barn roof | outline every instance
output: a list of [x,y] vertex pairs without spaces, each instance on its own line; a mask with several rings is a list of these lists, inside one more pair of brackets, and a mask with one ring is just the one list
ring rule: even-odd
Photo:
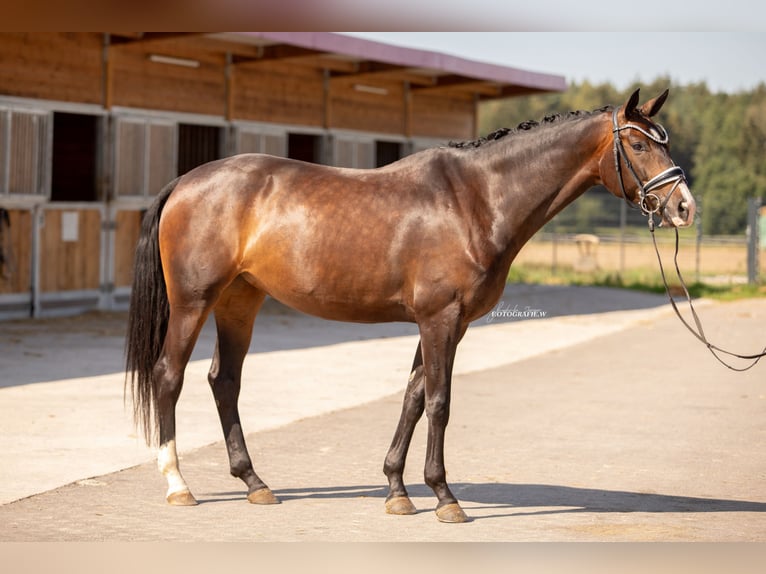
[[194,39],[201,41],[216,42],[230,53],[235,63],[266,61],[287,61],[311,65],[328,70],[331,75],[358,79],[368,84],[376,79],[407,81],[413,90],[450,92],[455,91],[474,93],[482,99],[488,99],[544,92],[561,91],[566,89],[565,77],[471,60],[438,52],[398,46],[330,32],[224,32],[193,34],[166,34],[150,33],[114,34],[127,42],[147,42],[172,37]]

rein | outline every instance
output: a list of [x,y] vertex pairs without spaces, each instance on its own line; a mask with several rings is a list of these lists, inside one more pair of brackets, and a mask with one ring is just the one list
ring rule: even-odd
[[[656,255],[658,260],[662,278],[668,298],[673,309],[681,322],[698,340],[702,342],[719,362],[731,370],[741,372],[751,369],[766,355],[766,346],[759,354],[745,355],[732,352],[710,343],[705,335],[701,321],[693,305],[691,297],[678,265],[679,241],[678,229],[674,227],[675,233],[675,240],[674,263],[676,274],[679,280],[690,309],[696,329],[689,324],[681,314],[670,292],[658,246],[656,241],[652,216],[650,214],[650,223],[649,227]],[[749,365],[742,367],[735,367],[724,360],[720,355],[732,357],[739,359],[752,361]]]
[[[624,161],[637,185],[639,192],[639,208],[646,217],[666,293],[673,309],[681,322],[698,340],[704,344],[715,358],[722,364],[733,371],[742,372],[751,369],[766,355],[766,346],[759,354],[745,355],[732,352],[710,343],[706,336],[700,319],[693,305],[691,296],[680,270],[678,262],[679,244],[678,228],[674,228],[675,240],[674,263],[676,274],[688,303],[694,322],[694,327],[683,317],[670,291],[659,249],[656,241],[654,215],[663,212],[670,198],[680,183],[685,181],[685,175],[681,167],[672,166],[643,184],[628,158],[619,135],[620,130],[635,129],[657,143],[665,146],[670,139],[664,128],[658,124],[659,137],[635,124],[617,125],[617,107],[613,112],[613,129],[615,165],[623,197],[627,204],[632,208],[637,208],[628,199],[624,185],[620,159]],[[748,366],[736,368],[724,360],[721,355],[752,361]],[[675,183],[663,202],[652,191],[671,182]]]

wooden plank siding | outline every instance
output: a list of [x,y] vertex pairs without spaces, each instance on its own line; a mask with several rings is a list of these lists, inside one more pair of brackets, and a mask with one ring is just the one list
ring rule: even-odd
[[374,90],[380,90],[380,94],[360,90],[355,87],[367,88],[368,82],[361,82],[351,78],[340,77],[331,79],[329,98],[329,128],[349,129],[381,133],[405,134],[405,88],[402,82],[376,80],[368,86]]
[[324,122],[324,76],[321,70],[306,66],[273,62],[233,65],[232,76],[231,119],[309,126],[314,127],[322,127]]
[[119,210],[115,217],[116,226],[115,230],[114,255],[113,259],[114,265],[114,287],[130,287],[132,283],[135,247],[138,242],[141,227],[142,211],[138,210]]
[[[165,44],[155,47],[138,44],[112,46],[109,50],[111,73],[110,83],[111,105],[156,110],[176,111],[217,116],[224,116],[226,96],[225,65],[225,53],[210,53],[180,40],[171,45]],[[163,55],[167,54],[199,62],[199,67],[193,68],[150,61],[151,54]]]
[[[45,209],[44,224],[41,231],[40,268],[40,293],[48,293],[65,291],[96,290],[100,289],[101,256],[101,227],[102,219],[101,210],[97,208],[91,209],[81,208],[77,209]],[[77,239],[73,241],[63,241],[62,236],[62,219],[65,212],[77,213]]]
[[414,91],[411,96],[412,116],[412,136],[419,137],[454,139],[473,139],[478,128],[475,113],[475,104],[473,96],[469,94],[453,94],[449,96],[442,94],[430,94],[426,91]]
[[[194,36],[143,42],[111,44],[106,51],[108,63],[104,63],[104,35],[96,33],[8,33],[0,35],[0,95],[140,109],[208,115],[230,120],[254,121],[332,129],[346,129],[420,137],[475,138],[475,99],[470,93],[460,91],[431,93],[415,86],[410,90],[403,81],[384,77],[372,79],[350,75],[325,78],[325,71],[309,63],[275,60],[234,62],[228,65],[229,76],[227,81],[227,44]],[[151,54],[183,58],[199,63],[198,68],[151,62]],[[370,85],[385,90],[385,95],[355,90],[355,84]]]
[[32,228],[33,216],[31,210],[23,210],[9,209],[10,226],[5,232],[10,235],[4,242],[4,249],[10,249],[10,253],[5,253],[8,263],[3,269],[4,273],[0,273],[0,293],[4,294],[21,293],[29,293],[31,284],[32,240]]
[[102,52],[103,38],[102,34],[77,33],[2,33],[0,37],[0,94],[13,96],[93,104],[100,104],[102,100]]

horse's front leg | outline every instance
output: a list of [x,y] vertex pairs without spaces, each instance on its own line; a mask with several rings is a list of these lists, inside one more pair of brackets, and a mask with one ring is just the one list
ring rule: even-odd
[[414,359],[408,384],[405,392],[400,419],[384,464],[384,470],[389,482],[389,492],[386,502],[386,512],[390,514],[403,515],[415,514],[416,510],[409,497],[403,481],[403,475],[407,454],[415,427],[424,412],[425,402],[425,378],[422,363],[421,347],[419,342]]
[[443,522],[466,522],[468,519],[447,485],[444,458],[445,433],[449,418],[452,370],[457,345],[465,331],[467,325],[463,325],[456,305],[452,308],[448,308],[420,323],[421,341],[425,379],[425,411],[429,420],[426,457],[424,472],[425,483],[433,490],[438,499],[436,514],[438,519]]

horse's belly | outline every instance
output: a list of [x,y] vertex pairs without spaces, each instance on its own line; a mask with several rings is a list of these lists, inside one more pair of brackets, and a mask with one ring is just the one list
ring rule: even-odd
[[333,320],[372,323],[376,322],[411,321],[412,317],[402,300],[399,290],[387,286],[373,276],[367,281],[357,276],[353,281],[345,281],[333,275],[321,276],[297,269],[272,268],[269,272],[245,273],[244,278],[283,304],[305,313]]
[[371,323],[414,320],[403,304],[392,301],[367,299],[363,297],[354,299],[343,298],[337,295],[330,296],[320,293],[300,293],[277,288],[266,289],[267,293],[275,299],[286,305],[299,311],[326,319],[342,321]]

